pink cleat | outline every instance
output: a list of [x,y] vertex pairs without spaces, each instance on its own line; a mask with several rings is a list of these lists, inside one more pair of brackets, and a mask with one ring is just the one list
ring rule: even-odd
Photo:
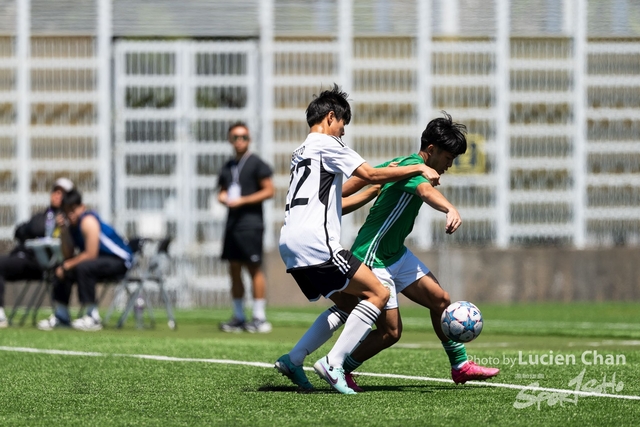
[[355,380],[354,376],[350,371],[349,373],[345,372],[345,379],[348,386],[354,391],[359,393],[365,391],[360,387],[359,387]]
[[463,384],[471,380],[478,380],[476,381],[485,380],[494,377],[501,371],[496,368],[491,368],[480,366],[472,361],[469,361],[459,369],[460,370],[452,368],[451,372],[452,378],[455,384]]

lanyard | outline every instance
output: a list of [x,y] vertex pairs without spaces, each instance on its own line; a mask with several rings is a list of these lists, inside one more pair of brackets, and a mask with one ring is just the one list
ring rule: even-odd
[[239,183],[239,181],[240,173],[247,159],[250,157],[251,153],[249,151],[245,152],[245,153],[237,164],[238,165],[233,165],[231,168],[232,175],[232,179],[234,183]]

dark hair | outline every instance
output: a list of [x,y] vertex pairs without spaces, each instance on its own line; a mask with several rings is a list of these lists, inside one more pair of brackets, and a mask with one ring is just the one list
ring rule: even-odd
[[326,117],[332,110],[338,120],[344,120],[345,125],[348,125],[351,119],[351,110],[350,105],[347,99],[349,95],[341,90],[339,86],[334,83],[333,88],[322,92],[311,102],[306,109],[306,118],[309,128],[321,122]]
[[71,208],[82,204],[82,195],[78,190],[74,188],[65,194],[63,198],[62,205],[62,210],[66,210]]
[[432,144],[457,156],[466,152],[467,148],[467,143],[465,135],[467,130],[465,125],[453,122],[451,117],[446,111],[441,110],[445,117],[434,119],[429,122],[421,137],[421,151],[425,151],[428,146]]
[[228,130],[227,134],[229,135],[232,130],[237,127],[243,127],[248,130],[249,129],[246,123],[242,121],[235,121],[237,122],[233,122],[228,128]]

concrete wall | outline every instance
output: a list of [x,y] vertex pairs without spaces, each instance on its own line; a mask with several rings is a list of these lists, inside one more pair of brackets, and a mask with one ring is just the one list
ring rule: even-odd
[[[555,248],[513,249],[508,250],[457,248],[423,252],[413,251],[433,272],[443,287],[450,293],[452,300],[467,300],[479,302],[507,303],[511,302],[576,301],[636,300],[640,302],[640,249],[625,248],[582,250]],[[269,253],[266,259],[266,269],[268,276],[268,299],[271,306],[303,305],[308,303],[291,277],[285,273],[283,265],[278,253]]]
[[[452,300],[467,300],[478,303],[488,302],[497,303],[559,301],[640,301],[640,249],[624,248],[585,250],[581,251],[557,248],[511,249],[504,251],[493,249],[456,248],[414,253],[431,269],[441,284],[450,294]],[[273,307],[292,306],[305,306],[309,304],[290,275],[285,272],[284,264],[275,250],[265,255],[265,268],[268,282],[267,291],[268,304]],[[229,290],[207,291],[200,289],[189,289],[194,306],[219,307],[230,307]],[[23,286],[5,286],[5,307],[11,309],[15,298]],[[110,287],[101,305],[106,308],[113,298],[113,287]],[[401,296],[400,300],[402,305],[414,304]],[[316,305],[329,305],[328,301],[321,299]],[[77,305],[75,290],[72,294],[73,305]],[[48,307],[48,297],[43,304]]]

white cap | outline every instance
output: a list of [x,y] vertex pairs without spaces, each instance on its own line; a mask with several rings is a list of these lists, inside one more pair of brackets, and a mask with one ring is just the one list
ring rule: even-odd
[[60,188],[67,192],[71,191],[74,187],[73,183],[70,179],[63,177],[56,179],[53,189],[58,188]]

